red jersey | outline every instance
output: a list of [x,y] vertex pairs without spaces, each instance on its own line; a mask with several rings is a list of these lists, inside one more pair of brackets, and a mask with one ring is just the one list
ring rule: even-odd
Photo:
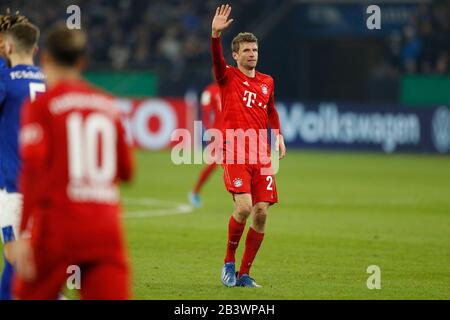
[[[268,128],[280,130],[280,124],[278,114],[275,107],[274,100],[274,82],[271,76],[256,71],[255,77],[250,77],[241,72],[238,68],[227,65],[223,56],[221,38],[218,38],[211,38],[211,46],[213,63],[216,80],[219,85],[221,90],[222,112],[222,127],[225,138],[226,136],[226,129],[244,129],[242,130],[254,129],[257,133],[262,129],[268,129]],[[229,142],[225,140],[225,145]]]
[[113,98],[80,80],[61,83],[48,91],[35,101],[24,106],[20,138],[20,150],[23,161],[20,186],[23,194],[23,214],[20,231],[31,231],[31,237],[34,242],[51,244],[52,248],[64,246],[80,254],[84,252],[101,252],[122,246],[120,214],[120,196],[117,184],[119,180],[129,180],[132,174],[132,162],[120,118],[120,112],[114,102]]
[[221,99],[220,88],[218,84],[214,82],[207,86],[203,92],[201,96],[202,114],[202,118],[204,126],[208,129],[213,128],[221,128]]

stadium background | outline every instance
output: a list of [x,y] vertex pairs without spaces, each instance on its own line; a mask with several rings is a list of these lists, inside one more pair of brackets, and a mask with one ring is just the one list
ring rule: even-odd
[[[192,128],[192,121],[199,118],[198,96],[211,79],[209,44],[211,16],[219,1],[133,1],[129,0],[81,1],[16,0],[1,2],[0,10],[20,10],[45,32],[53,23],[67,19],[66,7],[73,4],[80,5],[82,26],[90,37],[90,62],[86,77],[120,97],[129,141],[136,146],[137,175],[134,183],[123,188],[127,233],[133,269],[135,297],[139,299],[438,299],[450,298],[450,163],[448,159],[450,148],[450,4],[446,1],[378,1],[382,14],[380,31],[366,28],[368,1],[302,1],[250,0],[232,1],[234,24],[223,36],[226,59],[231,63],[229,43],[238,31],[253,31],[260,39],[260,71],[273,75],[276,85],[276,98],[288,151],[277,178],[281,203],[271,209],[266,241],[255,263],[253,276],[266,287],[257,291],[222,288],[219,277],[225,246],[226,224],[232,209],[231,199],[224,189],[220,169],[207,185],[203,195],[204,207],[196,211],[189,207],[186,197],[201,167],[192,165],[175,166],[170,159],[170,133],[177,128]],[[382,272],[382,290],[369,290],[366,285],[368,265],[379,265]]]

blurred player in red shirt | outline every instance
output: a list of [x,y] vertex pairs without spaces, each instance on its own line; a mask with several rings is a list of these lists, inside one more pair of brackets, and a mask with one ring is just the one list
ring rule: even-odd
[[[251,148],[237,146],[227,135],[227,131],[246,131],[267,132],[270,126],[272,130],[276,130],[277,148],[280,152],[280,160],[285,156],[286,151],[280,129],[279,117],[274,104],[274,82],[272,77],[256,71],[256,67],[258,60],[258,43],[256,37],[250,33],[240,33],[232,41],[232,55],[237,64],[237,68],[227,65],[223,56],[220,33],[231,24],[233,19],[228,20],[232,8],[228,5],[223,5],[216,10],[212,25],[212,34],[211,43],[212,57],[216,80],[221,89],[222,99],[222,128],[225,139],[224,146],[224,181],[227,189],[233,196],[235,210],[230,218],[228,228],[228,240],[226,256],[221,278],[224,286],[261,287],[249,275],[251,266],[263,240],[269,206],[278,201],[274,175],[272,170],[262,170],[267,168],[271,169],[271,164],[258,159],[255,164],[251,162],[252,152]],[[235,253],[244,230],[247,219],[251,214],[253,219],[246,238],[244,252],[239,272],[235,274]],[[245,162],[241,163],[229,160],[230,155],[237,160],[241,152],[245,152]],[[258,144],[267,144],[267,135],[265,140],[258,138]]]
[[[201,96],[202,116],[203,125],[205,129],[221,129],[221,104],[220,87],[215,81],[206,87]],[[200,191],[212,173],[217,167],[217,163],[213,162],[203,168],[193,190],[189,195],[190,204],[197,208],[201,207]]]
[[19,299],[56,299],[61,288],[65,285],[69,270],[79,269],[81,299],[130,299],[130,278],[126,250],[122,230],[120,200],[118,182],[131,180],[132,172],[132,159],[125,140],[119,112],[112,97],[92,87],[81,78],[81,72],[85,64],[87,47],[86,37],[81,31],[68,29],[62,25],[50,31],[45,42],[42,65],[47,78],[48,91],[34,102],[24,106],[20,136],[21,154],[23,161],[20,186],[23,193],[23,215],[20,228],[20,238],[15,249],[17,260],[17,275],[14,286],[15,297]]

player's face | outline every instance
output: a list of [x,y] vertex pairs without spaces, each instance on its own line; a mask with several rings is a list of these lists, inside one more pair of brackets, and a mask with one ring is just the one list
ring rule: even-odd
[[239,52],[235,53],[233,53],[233,56],[237,62],[238,65],[240,65],[245,68],[250,70],[256,68],[258,60],[258,47],[257,43],[251,42],[243,42],[245,43],[240,43]]

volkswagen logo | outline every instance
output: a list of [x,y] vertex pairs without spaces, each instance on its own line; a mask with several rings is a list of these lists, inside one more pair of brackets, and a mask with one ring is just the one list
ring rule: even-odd
[[446,107],[441,106],[434,113],[432,121],[432,136],[433,142],[437,150],[441,153],[447,153],[450,149],[450,110]]

